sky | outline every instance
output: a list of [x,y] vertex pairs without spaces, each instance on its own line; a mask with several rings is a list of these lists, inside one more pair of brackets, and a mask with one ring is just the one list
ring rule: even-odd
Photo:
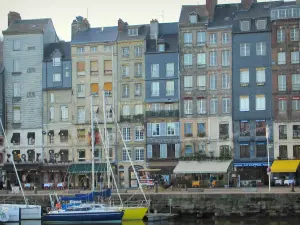
[[[0,0],[0,30],[3,31],[7,28],[7,14],[11,11],[19,12],[22,18],[23,19],[52,18],[55,28],[59,38],[66,41],[70,41],[71,24],[75,17],[81,15],[79,16],[87,17],[92,27],[111,26],[116,26],[119,18],[133,25],[149,23],[153,19],[158,19],[159,22],[177,22],[179,18],[182,5],[188,5],[205,4],[205,0],[130,0],[50,0]],[[218,0],[218,4],[227,3],[236,3],[242,0]]]

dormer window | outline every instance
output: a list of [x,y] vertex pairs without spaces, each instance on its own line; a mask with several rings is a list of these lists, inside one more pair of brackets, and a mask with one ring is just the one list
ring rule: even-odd
[[190,16],[189,14],[189,19],[190,23],[194,24],[198,22],[197,15],[198,14],[191,14]]
[[256,26],[257,30],[262,30],[266,29],[266,20],[257,20],[256,22]]
[[165,43],[160,43],[162,44],[158,44],[158,51],[160,52],[164,52],[165,50]]
[[128,29],[128,35],[131,36],[138,36],[138,28],[131,28],[133,29]]
[[241,31],[249,31],[250,29],[250,21],[241,21],[240,23],[240,27]]
[[61,64],[61,58],[55,57],[57,58],[53,58],[53,66],[60,66]]

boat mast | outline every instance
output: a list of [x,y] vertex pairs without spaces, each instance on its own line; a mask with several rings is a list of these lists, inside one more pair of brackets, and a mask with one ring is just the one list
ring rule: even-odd
[[94,166],[94,143],[95,145],[94,140],[95,140],[94,135],[94,123],[93,118],[94,120],[93,113],[93,95],[91,95],[91,111],[90,109],[91,113],[91,134],[92,150],[92,192],[96,191],[95,190],[95,186],[94,184],[95,180],[94,169],[95,171]]
[[[11,160],[12,163],[15,171],[18,183],[21,190],[22,195],[23,195],[24,200],[26,207],[28,204],[28,202],[25,196],[23,189],[18,173],[15,165],[14,160]],[[3,132],[6,143],[8,149],[10,149],[9,145],[7,140],[8,140],[6,135],[2,121],[1,117],[0,119],[1,127]]]
[[106,120],[107,116],[106,118],[106,104],[105,91],[102,92],[103,100],[103,108],[104,124],[104,134],[105,142],[103,142],[105,146],[105,151],[107,158],[107,176],[108,188],[110,188],[110,169],[109,165],[110,167],[109,154],[109,141],[107,141],[108,139],[107,125]]

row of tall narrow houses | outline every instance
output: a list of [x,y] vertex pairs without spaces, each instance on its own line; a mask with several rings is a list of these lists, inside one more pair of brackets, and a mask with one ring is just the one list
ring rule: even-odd
[[[0,131],[0,160],[4,178],[15,182],[11,160],[15,161],[23,182],[29,185],[41,185],[45,187],[59,187],[64,181],[75,187],[89,187],[91,179],[91,159],[96,159],[95,171],[98,183],[107,171],[104,138],[108,140],[108,157],[118,182],[125,187],[137,187],[137,180],[132,165],[138,170],[147,168],[159,169],[167,183],[172,181],[174,173],[204,173],[202,179],[208,179],[211,170],[226,171],[223,181],[227,179],[228,172],[239,176],[242,186],[252,181],[268,185],[267,167],[277,160],[300,158],[300,146],[298,142],[300,135],[300,111],[299,36],[300,2],[242,0],[235,4],[218,4],[218,0],[207,0],[205,5],[183,5],[178,22],[160,23],[155,18],[147,24],[131,25],[121,19],[117,21],[116,26],[92,28],[87,19],[77,15],[71,25],[71,42],[59,41],[51,19],[23,20],[17,12],[8,13],[8,27],[3,33],[3,66],[0,60],[0,116],[5,132]],[[91,142],[92,122],[95,140]],[[92,144],[96,146],[92,156]]]

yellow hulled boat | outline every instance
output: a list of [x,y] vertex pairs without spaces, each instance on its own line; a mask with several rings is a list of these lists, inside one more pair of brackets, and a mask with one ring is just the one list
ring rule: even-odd
[[148,210],[148,208],[146,207],[124,207],[124,214],[122,220],[122,221],[137,220],[143,220]]

